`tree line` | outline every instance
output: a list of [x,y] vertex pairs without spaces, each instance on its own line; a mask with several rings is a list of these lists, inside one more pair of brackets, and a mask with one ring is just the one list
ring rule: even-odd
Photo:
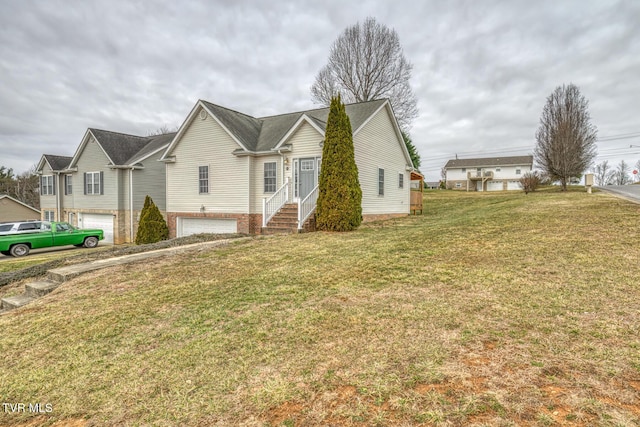
[[36,165],[32,166],[28,171],[15,175],[13,169],[0,165],[0,195],[7,195],[19,201],[37,209],[40,209],[39,186],[39,176],[35,173]]

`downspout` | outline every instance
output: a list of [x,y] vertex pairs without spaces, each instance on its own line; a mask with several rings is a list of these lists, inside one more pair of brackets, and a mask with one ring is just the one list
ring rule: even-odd
[[133,168],[129,168],[129,196],[130,218],[130,243],[134,243],[134,235],[133,212]]

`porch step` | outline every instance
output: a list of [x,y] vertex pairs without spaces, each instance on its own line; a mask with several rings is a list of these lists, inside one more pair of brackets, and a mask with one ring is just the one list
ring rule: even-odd
[[24,294],[19,295],[5,298],[1,299],[1,308],[5,311],[11,310],[20,307],[29,303],[35,300],[36,298],[31,297]]
[[298,209],[297,204],[286,204],[277,212],[269,222],[266,227],[262,227],[262,234],[274,234],[293,233],[297,232],[297,223]]
[[25,294],[30,297],[37,298],[45,295],[51,292],[61,285],[57,283],[50,281],[38,281],[40,282],[35,282],[25,285]]

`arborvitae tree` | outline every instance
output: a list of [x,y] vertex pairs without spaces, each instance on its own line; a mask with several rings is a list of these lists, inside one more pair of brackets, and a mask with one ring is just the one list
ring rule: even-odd
[[332,99],[326,127],[322,158],[322,165],[319,183],[319,192],[316,210],[316,225],[318,229],[328,231],[350,231],[355,229],[362,223],[362,193],[358,177],[358,170],[355,161],[352,128],[343,103],[342,103],[339,96]]
[[135,241],[136,244],[140,244],[155,243],[159,241],[168,239],[169,233],[167,224],[160,211],[153,201],[150,196],[147,195],[145,199],[144,206],[141,212],[141,216]]

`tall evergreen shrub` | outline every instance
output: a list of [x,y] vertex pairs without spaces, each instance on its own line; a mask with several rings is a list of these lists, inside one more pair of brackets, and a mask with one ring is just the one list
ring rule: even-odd
[[147,195],[145,199],[144,206],[142,210],[138,229],[135,240],[136,245],[143,244],[154,243],[168,239],[169,235],[168,227],[166,222],[160,211],[153,201],[150,196]]
[[358,171],[355,161],[352,128],[343,103],[339,96],[332,99],[326,127],[322,158],[322,165],[319,183],[319,192],[316,210],[316,227],[321,230],[330,231],[350,231],[355,229],[362,223],[362,193],[358,177]]

